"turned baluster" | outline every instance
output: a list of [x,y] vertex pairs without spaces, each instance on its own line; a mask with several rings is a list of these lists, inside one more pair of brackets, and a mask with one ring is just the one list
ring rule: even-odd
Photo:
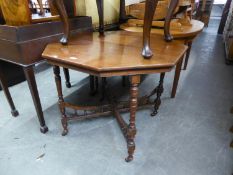
[[137,130],[136,129],[136,113],[138,106],[138,86],[140,82],[140,75],[135,75],[131,77],[131,81],[130,96],[130,118],[128,127],[127,132],[127,142],[128,152],[128,156],[125,160],[127,161],[125,162],[129,162],[133,160],[133,156],[135,149],[135,141],[134,141]]

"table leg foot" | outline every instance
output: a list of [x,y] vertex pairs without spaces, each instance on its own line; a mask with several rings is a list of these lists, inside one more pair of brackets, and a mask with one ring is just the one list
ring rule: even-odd
[[15,109],[11,111],[11,113],[13,117],[17,117],[19,114],[19,112]]
[[133,160],[133,156],[129,156],[125,158],[126,163],[127,162],[131,162]]
[[40,127],[40,132],[44,134],[47,132],[48,132],[48,128],[45,124],[45,126]]
[[62,132],[62,136],[66,136],[68,134],[68,130],[65,130],[65,128]]
[[66,118],[67,118],[66,115],[63,115],[61,120],[63,129],[62,134],[62,136],[66,136],[68,133],[68,124]]
[[66,86],[67,88],[71,88],[72,87],[70,82],[66,82]]
[[164,90],[163,86],[164,76],[165,78],[165,73],[161,73],[160,77],[160,81],[158,86],[157,89],[157,96],[154,102],[154,110],[151,114],[151,117],[153,117],[157,115],[159,107],[160,107],[161,103],[161,96]]
[[154,110],[151,114],[151,117],[153,117],[157,115],[158,113],[158,112]]

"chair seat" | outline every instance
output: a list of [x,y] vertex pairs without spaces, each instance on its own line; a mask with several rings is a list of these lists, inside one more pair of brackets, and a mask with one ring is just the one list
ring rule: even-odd
[[187,48],[185,45],[178,41],[171,42],[169,43],[165,42],[162,36],[156,35],[151,36],[151,48],[154,54],[151,59],[146,59],[141,55],[142,47],[142,35],[138,33],[135,33],[123,31],[113,31],[109,32],[106,32],[104,37],[99,37],[99,33],[84,33],[78,36],[71,38],[68,45],[64,46],[59,43],[53,43],[48,45],[43,53],[43,57],[48,59],[50,61],[61,63],[65,63],[74,67],[79,68],[101,72],[107,71],[138,70],[158,68],[166,68],[175,66],[176,64],[185,52]]

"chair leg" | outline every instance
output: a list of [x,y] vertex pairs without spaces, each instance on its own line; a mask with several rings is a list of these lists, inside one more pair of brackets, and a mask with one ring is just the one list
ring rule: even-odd
[[17,117],[19,114],[15,107],[15,106],[10,93],[8,87],[7,83],[4,76],[3,70],[0,66],[0,84],[2,88],[2,90],[3,90],[9,104],[10,105],[11,111],[12,116]]
[[64,73],[66,81],[66,86],[67,88],[71,88],[70,78],[69,71],[67,68],[63,68]]
[[192,42],[189,42],[187,43],[188,49],[186,53],[184,65],[183,71],[184,70],[188,69],[187,68],[188,63],[190,55],[190,54],[192,47]]
[[175,74],[173,84],[171,96],[171,98],[175,98],[178,85],[180,77],[181,69],[182,69],[183,57],[178,63],[176,66]]
[[157,89],[157,96],[154,102],[155,103],[154,106],[154,110],[151,115],[153,118],[156,114],[157,115],[159,107],[160,107],[161,103],[161,96],[164,90],[163,86],[164,76],[165,78],[165,73],[161,73],[160,77],[160,81],[158,86]]
[[48,127],[46,126],[42,109],[40,99],[38,92],[37,85],[35,79],[34,71],[32,66],[28,67],[23,67],[24,71],[28,84],[33,100],[34,104],[36,110],[40,125],[40,130],[42,133],[46,133],[48,131]]
[[136,134],[137,130],[136,129],[135,118],[136,120],[136,113],[138,105],[138,86],[140,82],[140,76],[138,75],[136,75],[131,77],[130,97],[130,117],[129,124],[127,130],[127,142],[128,152],[128,156],[125,160],[127,161],[125,162],[129,162],[133,160],[133,156],[135,149],[135,141],[134,141]]

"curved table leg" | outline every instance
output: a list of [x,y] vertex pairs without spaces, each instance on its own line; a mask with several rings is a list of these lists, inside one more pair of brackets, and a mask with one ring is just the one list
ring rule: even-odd
[[36,85],[35,77],[34,73],[33,66],[29,66],[31,67],[23,67],[24,71],[28,84],[33,100],[34,104],[36,110],[40,125],[40,130],[42,133],[46,133],[48,131],[48,127],[46,126],[43,113],[39,96],[37,88],[37,83]]
[[166,42],[167,41],[172,41],[173,39],[173,38],[170,33],[170,23],[173,16],[175,10],[178,4],[179,0],[171,0],[170,3],[167,15],[165,19],[164,30],[164,34]]
[[50,0],[56,8],[58,12],[63,23],[64,34],[60,41],[60,43],[64,45],[68,44],[69,37],[70,33],[69,34],[70,28],[68,18],[68,17],[65,7],[63,0]]
[[183,59],[183,57],[178,63],[176,66],[175,74],[173,84],[171,96],[171,98],[175,98],[178,85],[179,80],[182,67]]
[[15,107],[15,106],[10,93],[8,87],[7,83],[5,79],[4,74],[2,70],[3,70],[0,65],[0,84],[4,92],[6,97],[11,109],[11,112],[12,116],[17,117],[19,114]]
[[150,47],[150,39],[151,27],[153,19],[154,14],[158,3],[158,0],[147,0],[145,6],[144,27],[143,25],[143,43],[142,56],[146,59],[148,59],[152,57],[153,55],[153,53]]

